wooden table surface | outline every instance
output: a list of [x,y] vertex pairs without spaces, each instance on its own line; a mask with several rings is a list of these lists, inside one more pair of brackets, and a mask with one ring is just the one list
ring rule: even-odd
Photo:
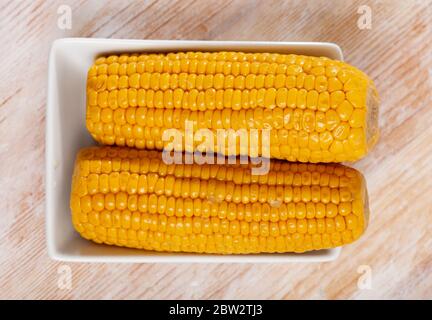
[[[296,299],[432,298],[432,1],[278,1],[262,0],[204,1],[194,0],[172,1],[16,1],[0,0],[0,7],[0,198],[0,298],[52,298],[56,299],[85,298],[134,298],[144,299],[167,298]],[[348,62],[362,69],[375,80],[382,99],[380,114],[381,137],[378,145],[367,158],[355,164],[366,176],[370,194],[371,217],[369,228],[361,240],[345,248],[337,261],[319,264],[128,264],[80,264],[56,262],[48,258],[45,240],[44,153],[47,64],[50,45],[55,38],[85,37],[160,39],[311,41],[330,41],[340,45]],[[69,7],[72,13],[71,29],[63,29],[62,16]],[[71,286],[62,283],[65,270],[71,270]],[[368,7],[372,17],[370,29],[364,28],[368,22]]]

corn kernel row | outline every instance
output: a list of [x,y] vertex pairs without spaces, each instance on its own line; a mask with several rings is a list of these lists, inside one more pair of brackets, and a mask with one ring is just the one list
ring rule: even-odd
[[320,202],[308,200],[309,202],[299,200],[290,202],[284,202],[280,200],[273,201],[268,203],[263,201],[242,203],[223,201],[214,201],[206,199],[194,198],[196,199],[169,197],[162,195],[125,195],[124,193],[110,194],[105,195],[99,194],[92,196],[82,196],[73,200],[80,201],[76,205],[84,216],[88,214],[109,212],[118,210],[122,211],[126,210],[161,214],[168,216],[189,216],[212,217],[217,216],[220,218],[231,220],[260,221],[270,221],[275,222],[280,220],[284,221],[288,218],[307,219],[328,217],[331,218],[337,215],[345,216],[351,213],[358,216],[361,214],[361,204],[359,199],[349,202],[324,201]]
[[236,254],[267,253],[276,253],[293,252],[300,253],[313,250],[329,249],[350,243],[359,236],[356,231],[346,230],[338,232],[311,235],[299,233],[289,234],[285,236],[251,236],[211,234],[212,235],[197,234],[193,234],[181,236],[151,231],[117,229],[111,228],[105,233],[102,228],[96,228],[96,231],[92,230],[88,224],[84,226],[78,226],[82,236],[97,243],[102,243],[119,246],[156,251],[204,253],[211,254]]
[[112,161],[88,162],[82,164],[82,167],[87,167],[86,173],[83,173],[83,178],[87,177],[87,184],[100,186],[101,190],[110,185],[109,189],[115,192],[119,190],[123,191],[131,183],[137,185],[142,182],[150,189],[154,190],[158,180],[166,177],[167,184],[172,183],[172,179],[177,178],[186,178],[195,179],[192,183],[201,179],[204,181],[211,179],[219,180],[223,182],[233,182],[238,185],[247,185],[254,183],[257,188],[259,184],[271,186],[277,185],[280,186],[286,185],[299,186],[315,186],[335,188],[338,187],[346,187],[351,181],[356,179],[329,173],[316,171],[312,172],[302,171],[304,172],[287,171],[282,169],[278,172],[272,171],[267,175],[251,175],[250,171],[246,168],[239,167],[233,168],[228,168],[223,167],[218,170],[213,170],[214,165],[203,164],[200,169],[190,168],[193,165],[170,164],[172,165],[161,164],[152,168],[148,167],[149,162],[145,163],[116,159]]
[[273,237],[266,237],[219,235],[210,235],[206,236],[193,234],[188,236],[173,236],[158,232],[130,231],[127,233],[120,231],[118,236],[106,237],[102,236],[102,240],[93,232],[83,232],[82,236],[97,243],[103,243],[107,244],[147,250],[158,251],[199,253],[216,254],[249,254],[266,252],[267,253],[277,253],[292,252],[301,253],[306,251],[326,249],[340,246],[347,243],[350,243],[355,236],[350,231],[346,230],[343,232],[335,232],[331,234],[315,235],[302,234],[296,233],[292,235]]
[[[168,174],[160,175],[156,173],[140,174],[127,172],[95,173],[91,173],[86,176],[80,176],[79,187],[86,191],[81,195],[90,194],[116,192],[122,191],[123,192],[143,194],[148,192],[176,194],[183,190],[182,185],[186,185],[188,190],[202,190],[207,194],[216,190],[226,190],[229,194],[235,188],[241,187],[253,194],[264,193],[274,194],[287,193],[292,194],[292,188],[288,188],[289,185],[313,193],[318,190],[334,189],[339,188],[348,188],[357,178],[340,177],[325,173],[321,174],[317,172],[310,173],[272,172],[272,176],[264,175],[251,175],[250,172],[239,169],[234,171],[220,171],[210,176],[210,170],[197,171],[193,174],[194,178],[185,178],[182,172],[176,170],[173,174]],[[199,194],[196,191],[190,193]],[[111,166],[106,166],[106,168],[111,168]],[[192,175],[190,171],[189,176]]]
[[326,91],[331,92],[342,90],[348,91],[352,84],[350,83],[343,84],[338,77],[327,77],[323,75],[317,75],[301,73],[297,75],[273,74],[261,74],[257,75],[253,74],[235,76],[230,74],[226,75],[221,73],[204,75],[205,74],[183,73],[178,74],[162,73],[135,73],[129,76],[113,74],[109,75],[101,75],[89,78],[89,89],[99,92],[106,90],[111,91],[118,89],[143,89],[157,91],[174,90],[174,95],[179,94],[183,91],[190,91],[194,89],[199,91],[211,89],[216,90],[221,90],[236,89],[240,90],[247,89],[264,89],[262,88],[281,90],[279,95],[283,95],[286,89],[298,89],[310,91],[316,90],[319,93]]
[[259,200],[261,202],[274,201],[295,202],[302,201],[307,202],[312,201],[317,202],[322,201],[325,203],[330,202],[337,203],[351,200],[351,192],[349,187],[334,187],[336,188],[322,187],[317,185],[313,186],[294,187],[283,185],[274,186],[265,184],[259,185],[255,183],[249,184],[237,184],[231,181],[203,180],[198,179],[180,178],[172,176],[160,177],[156,174],[141,175],[131,174],[123,174],[113,175],[108,180],[108,175],[99,179],[93,175],[86,179],[80,179],[79,186],[82,191],[81,195],[90,194],[116,192],[126,192],[129,194],[139,194],[154,193],[158,195],[162,195],[187,198],[206,198],[213,197],[222,200],[247,203]]
[[248,90],[232,89],[221,90],[212,88],[204,90],[190,89],[192,90],[174,89],[161,90],[126,88],[98,92],[92,89],[88,89],[87,96],[87,106],[98,106],[102,108],[110,108],[114,110],[120,108],[126,109],[130,107],[141,107],[161,109],[180,109],[198,111],[231,109],[236,110],[261,108],[268,109],[278,108],[305,109],[316,110],[324,112],[330,109],[349,108],[351,112],[355,109],[365,110],[366,95],[353,90],[345,92],[340,90],[329,92],[320,92],[316,90],[311,90],[292,88],[265,88]]
[[[152,214],[141,214],[138,212],[130,213],[132,212],[125,213],[104,211],[106,212],[99,216],[95,211],[88,217],[80,215],[78,223],[89,228],[112,228],[129,230],[156,231],[174,235],[202,234],[206,235],[215,234],[245,235],[260,236],[275,236],[292,234],[297,232],[303,234],[316,234],[331,233],[335,231],[340,232],[346,230],[356,230],[359,226],[360,218],[352,214],[345,216],[338,215],[332,218],[304,219],[289,219],[282,221],[275,222],[265,221],[248,221],[230,220],[219,217],[206,218],[200,217],[181,217]],[[101,217],[102,216],[103,221],[99,221]]]
[[[360,73],[361,71],[346,65],[339,61],[332,60],[325,57],[319,57],[287,55],[279,55],[278,61],[267,61],[263,55],[258,53],[250,56],[252,61],[235,61],[227,56],[227,60],[222,60],[224,56],[214,59],[199,59],[184,57],[180,57],[176,59],[171,59],[167,56],[161,56],[157,57],[149,55],[140,59],[133,55],[130,56],[124,55],[120,57],[112,56],[105,58],[103,57],[96,60],[94,65],[89,69],[88,78],[100,75],[128,75],[148,73],[161,73],[178,74],[182,73],[207,74],[241,75],[246,76],[250,74],[260,75],[275,74],[297,75],[303,72],[317,76],[324,75],[328,77],[337,76],[343,80],[347,79],[346,73]],[[242,54],[234,52],[233,54]]]
[[185,129],[187,125],[193,126],[193,130],[204,129],[232,129],[236,130],[243,129],[270,129],[273,133],[283,129],[288,130],[304,131],[308,133],[322,133],[328,131],[340,138],[338,131],[341,126],[346,127],[346,131],[361,128],[360,123],[366,114],[360,110],[330,110],[326,112],[295,109],[296,110],[275,108],[271,110],[259,108],[247,111],[234,111],[229,109],[219,110],[213,112],[191,111],[179,112],[167,109],[148,109],[141,107],[137,108],[119,109],[114,110],[93,106],[89,108],[87,122],[95,129],[102,124],[104,132],[113,132],[115,126],[122,126],[126,125],[132,129],[136,125],[135,130],[145,131],[146,127],[152,128],[156,127],[166,129],[172,128]]
[[[140,54],[136,53],[116,55],[112,55],[105,57],[100,57],[95,60],[95,65],[118,63],[126,63],[141,62],[151,60],[157,61],[162,60],[166,61],[169,60],[173,61],[180,60],[205,60],[212,61],[247,62],[261,62],[287,64],[295,64],[304,65],[309,62],[314,66],[321,66],[334,64],[333,60],[323,57],[319,57],[290,54],[266,53],[250,53],[230,51],[204,52],[194,51],[190,51],[188,52],[153,53]],[[159,63],[155,68],[160,67]]]

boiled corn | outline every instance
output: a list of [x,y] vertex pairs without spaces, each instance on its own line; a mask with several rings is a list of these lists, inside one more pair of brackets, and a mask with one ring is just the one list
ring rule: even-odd
[[251,164],[244,165],[239,163],[230,165],[164,164],[160,152],[114,147],[92,147],[81,150],[77,156],[73,177],[70,203],[74,228],[85,238],[98,243],[159,251],[232,254],[287,252],[302,252],[337,247],[358,239],[365,230],[368,218],[367,195],[362,175],[356,170],[336,164],[300,164],[273,160],[270,165],[270,172],[266,175],[250,175]]
[[[259,136],[261,142],[269,145],[269,157],[304,162],[337,162],[359,160],[375,144],[378,134],[378,96],[373,82],[361,71],[343,62],[326,58],[286,54],[227,52],[182,52],[163,54],[132,54],[114,55],[98,58],[88,71],[86,125],[92,136],[103,144],[162,150],[169,143],[162,138],[165,129],[174,128],[185,134],[185,120],[193,121],[194,130],[209,129],[215,137],[217,129],[243,129],[247,131],[269,129],[270,137]],[[214,140],[213,151],[226,154],[258,156],[265,155],[261,149],[251,144],[241,149],[237,141],[235,151],[230,151],[226,142],[221,146]],[[199,141],[194,141],[191,149],[197,150]],[[187,150],[184,143],[175,150]]]

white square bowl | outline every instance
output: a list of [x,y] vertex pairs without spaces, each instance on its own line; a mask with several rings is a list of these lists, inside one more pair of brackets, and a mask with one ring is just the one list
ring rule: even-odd
[[57,39],[52,45],[49,59],[48,94],[46,117],[46,230],[48,250],[50,257],[57,260],[79,262],[118,262],[151,263],[161,262],[176,263],[256,263],[319,262],[335,260],[339,255],[341,248],[296,254],[222,255],[186,254],[180,253],[161,253],[96,244],[80,237],[74,230],[71,222],[69,202],[71,179],[75,157],[78,149],[95,144],[85,127],[86,91],[86,82],[87,72],[96,57],[102,54],[128,52],[200,51],[229,51],[295,53],[316,56],[326,56],[334,59],[343,60],[341,48],[332,43],[310,42],[265,42],[243,41],[206,41],[128,40],[77,38]]

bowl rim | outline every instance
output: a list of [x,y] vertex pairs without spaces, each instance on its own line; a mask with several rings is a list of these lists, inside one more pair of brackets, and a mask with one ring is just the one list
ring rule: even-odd
[[[315,251],[299,254],[288,253],[284,254],[218,255],[179,253],[158,253],[142,255],[137,254],[125,255],[78,255],[66,254],[57,248],[53,233],[55,226],[54,219],[55,211],[53,205],[55,182],[54,171],[53,169],[56,165],[54,157],[55,146],[53,138],[54,132],[54,120],[53,109],[60,108],[55,101],[59,94],[56,82],[57,71],[56,66],[56,57],[58,53],[65,45],[90,46],[100,46],[107,45],[111,47],[122,47],[117,52],[127,52],[129,47],[134,48],[128,52],[136,51],[140,46],[156,51],[157,47],[174,48],[184,48],[172,51],[189,51],[196,47],[206,47],[209,51],[222,50],[253,51],[265,51],[267,47],[284,48],[290,47],[297,51],[318,50],[330,52],[333,59],[343,60],[343,54],[341,49],[337,44],[329,42],[254,41],[234,41],[180,40],[152,40],[130,39],[80,38],[60,38],[52,42],[49,56],[45,136],[45,213],[46,219],[45,228],[48,253],[49,257],[55,260],[74,262],[145,263],[279,263],[302,262],[325,262],[337,259],[341,251],[341,247],[325,250]],[[122,250],[139,250],[137,249],[118,248]],[[249,50],[248,47],[254,47]]]

